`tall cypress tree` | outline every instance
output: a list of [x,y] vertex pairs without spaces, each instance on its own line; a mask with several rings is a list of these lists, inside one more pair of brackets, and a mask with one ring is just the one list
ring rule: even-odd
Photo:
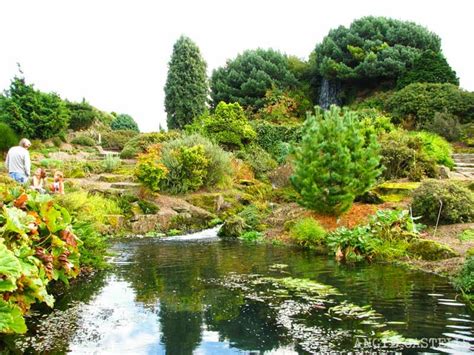
[[169,129],[182,129],[186,125],[192,122],[194,118],[202,114],[206,109],[209,91],[209,87],[206,72],[206,64],[201,55],[198,47],[189,37],[181,36],[174,45],[169,67],[167,81],[164,89],[165,93],[165,109],[167,113],[167,123]]

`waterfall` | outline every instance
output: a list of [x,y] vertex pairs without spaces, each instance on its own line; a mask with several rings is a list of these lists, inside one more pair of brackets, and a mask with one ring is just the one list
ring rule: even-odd
[[324,78],[323,77],[320,90],[319,103],[320,107],[324,109],[328,109],[332,104],[340,105],[340,101],[338,96],[340,89],[340,83],[337,81]]

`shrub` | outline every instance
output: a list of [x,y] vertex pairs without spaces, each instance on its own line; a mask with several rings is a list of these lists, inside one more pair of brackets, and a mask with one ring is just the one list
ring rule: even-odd
[[79,246],[79,250],[81,257],[81,266],[96,269],[106,268],[108,264],[105,262],[104,258],[107,254],[108,245],[107,238],[101,235],[95,230],[91,224],[79,221],[74,224],[74,230],[83,244]]
[[452,169],[454,166],[454,162],[451,156],[452,154],[452,148],[450,144],[443,138],[433,133],[425,132],[413,132],[412,135],[421,139],[422,143],[422,150],[429,158],[433,159],[436,163],[447,166]]
[[443,137],[450,142],[458,140],[460,138],[462,129],[459,121],[458,117],[445,111],[443,112],[435,112],[433,120],[425,123],[422,127],[425,130],[439,135]]
[[107,132],[102,133],[101,140],[101,146],[106,149],[120,150],[121,151],[124,147],[128,141],[129,141],[138,134],[136,131],[130,130],[117,130],[113,131]]
[[240,239],[246,242],[260,242],[262,239],[263,241],[264,236],[261,232],[255,231],[247,231],[249,232],[245,232],[238,237]]
[[257,134],[256,143],[268,152],[280,163],[284,162],[289,152],[288,148],[290,144],[298,143],[301,139],[302,133],[302,124],[298,123],[279,125],[260,120],[250,122]]
[[297,244],[301,246],[310,248],[322,245],[326,232],[322,226],[315,220],[312,218],[308,217],[297,220],[294,224],[290,229],[289,234],[293,241]]
[[295,148],[295,172],[291,179],[295,188],[302,196],[300,203],[304,206],[321,212],[339,215],[350,208],[356,196],[360,195],[372,187],[381,171],[379,167],[380,158],[378,152],[379,147],[373,134],[367,138],[362,130],[362,126],[354,113],[349,111],[342,111],[337,107],[333,105],[329,111],[316,110],[316,115],[309,116],[305,123],[302,143]]
[[463,267],[458,275],[455,280],[455,286],[464,293],[468,294],[472,294],[474,291],[474,256],[472,256],[467,258]]
[[199,132],[208,137],[215,142],[228,150],[238,149],[248,144],[256,138],[256,133],[249,124],[246,116],[241,106],[237,103],[230,103],[220,102],[217,106],[213,114],[204,115],[197,119],[188,129],[192,131],[193,129]]
[[157,192],[160,188],[160,182],[165,178],[168,173],[168,170],[164,164],[160,161],[161,155],[161,147],[158,143],[148,148],[147,152],[139,155],[137,165],[136,164],[135,174],[139,181],[141,182],[151,190]]
[[107,154],[104,159],[103,164],[102,162],[103,169],[105,172],[110,173],[117,169],[121,164],[121,161],[119,157],[111,154]]
[[[162,185],[164,190],[176,193],[188,191],[190,187],[185,187],[180,180],[183,179],[188,182],[192,181],[193,189],[200,188],[195,186],[195,181],[202,180],[201,186],[214,186],[223,182],[231,171],[230,159],[229,154],[224,151],[217,145],[213,143],[206,138],[196,134],[194,134],[167,142],[162,145],[162,151],[161,162],[165,165],[169,172],[168,176],[163,180]],[[206,162],[204,171],[196,164],[199,161]],[[189,149],[200,145],[202,148]],[[186,176],[187,173],[192,173],[192,176]],[[179,165],[184,163],[186,167]]]
[[161,143],[178,138],[180,135],[180,133],[173,131],[168,132],[152,133],[145,133],[139,134],[129,140],[125,145],[120,155],[122,159],[132,158],[136,157],[140,153],[144,153],[148,147],[152,145]]
[[172,193],[185,193],[189,191],[194,191],[203,186],[208,170],[209,160],[205,157],[204,145],[195,145],[191,147],[183,146],[164,151],[163,158],[164,165],[165,165],[169,172],[162,183],[163,189]]
[[82,102],[78,103],[66,101],[67,107],[70,113],[69,128],[76,131],[83,130],[87,129],[92,126],[98,115],[92,106],[84,100]]
[[392,179],[407,178],[411,180],[418,181],[424,177],[436,177],[438,174],[435,160],[427,155],[423,149],[423,142],[419,136],[409,134],[403,130],[396,130],[383,135],[379,138],[380,146],[381,163],[384,168],[383,173],[383,177],[388,180]]
[[249,145],[243,150],[237,151],[235,154],[236,157],[245,161],[252,169],[254,173],[257,178],[261,178],[265,177],[266,173],[271,171],[277,167],[276,161],[272,158],[270,154],[268,153],[258,145]]
[[442,204],[439,224],[464,223],[474,221],[474,196],[472,192],[466,188],[459,185],[451,181],[445,181],[429,180],[423,182],[418,189],[414,190],[412,206],[414,214],[422,216],[422,221],[432,224],[436,224],[441,202]]
[[59,148],[63,142],[62,141],[60,137],[58,136],[56,136],[52,138],[52,141],[55,147]]
[[461,137],[461,141],[465,144],[471,147],[474,147],[474,123],[472,123],[468,124],[462,125]]
[[104,197],[100,195],[90,194],[84,191],[78,191],[56,196],[56,198],[61,204],[63,206],[70,211],[71,215],[81,222],[87,223],[93,227],[97,232],[104,233],[107,229],[107,215],[112,215],[121,214],[121,210],[116,201]]
[[421,126],[426,123],[432,121],[436,112],[445,112],[457,116],[463,123],[471,122],[474,118],[474,93],[461,90],[456,85],[450,84],[414,83],[393,94],[387,103],[386,107],[392,114],[396,122],[400,122],[403,119],[410,116],[414,119],[417,126]]
[[96,144],[96,143],[92,137],[85,135],[78,135],[71,140],[71,143],[74,144],[85,146],[95,146]]
[[0,137],[2,137],[0,141],[0,152],[4,152],[9,151],[7,150],[13,146],[19,145],[18,144],[19,140],[12,128],[5,123],[0,122]]
[[39,163],[40,166],[49,169],[61,169],[64,164],[65,163],[61,160],[46,158],[44,159],[42,159]]
[[119,114],[112,122],[110,126],[113,130],[131,130],[139,133],[139,129],[137,124],[133,118],[129,115],[125,114]]

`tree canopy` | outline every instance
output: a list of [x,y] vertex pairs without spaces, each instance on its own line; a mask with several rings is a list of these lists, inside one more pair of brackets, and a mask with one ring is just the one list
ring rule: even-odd
[[288,60],[286,56],[272,49],[257,49],[255,50],[248,50],[238,55],[234,60],[229,60],[225,66],[214,70],[211,79],[211,95],[214,108],[221,101],[228,103],[236,102],[245,108],[252,108],[254,111],[264,106],[265,93],[270,89],[274,88],[284,89],[296,86],[297,80],[290,70]]
[[192,123],[193,119],[204,113],[207,107],[209,88],[206,70],[207,65],[202,57],[199,48],[189,37],[181,36],[174,45],[169,67],[167,79],[164,90],[165,92],[165,109],[167,113],[167,123],[169,129],[182,129],[186,125]]
[[411,22],[401,21],[383,17],[375,17],[369,16],[354,21],[349,28],[342,26],[332,30],[315,49],[317,72],[326,79],[354,80],[372,78],[395,79],[408,68],[411,68],[415,60],[424,50],[430,50],[436,53],[440,52],[440,38],[426,28]]
[[26,84],[25,79],[20,77],[14,77],[9,88],[5,93],[5,97],[1,100],[0,120],[7,123],[11,127],[20,135],[25,137],[32,138],[47,139],[56,136],[67,129],[70,113],[65,103],[56,93],[45,93],[35,89],[32,85]]
[[67,108],[70,112],[69,128],[76,130],[80,130],[89,128],[94,122],[97,116],[96,112],[92,106],[83,99],[83,101],[79,103],[66,101]]
[[139,132],[139,129],[137,124],[133,118],[130,115],[126,114],[120,114],[112,121],[111,126],[112,130],[132,130],[138,132]]

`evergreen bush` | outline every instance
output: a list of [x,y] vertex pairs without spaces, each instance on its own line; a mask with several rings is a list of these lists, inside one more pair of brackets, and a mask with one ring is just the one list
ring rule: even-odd
[[443,137],[448,141],[452,142],[457,140],[461,137],[462,127],[458,117],[445,111],[441,112],[435,112],[434,116],[432,121],[427,122],[421,127],[425,130],[439,135]]
[[319,246],[323,244],[326,233],[325,229],[314,219],[310,217],[306,217],[298,220],[290,227],[289,234],[292,240],[297,244],[303,247],[312,248]]
[[309,116],[304,125],[304,132],[301,144],[295,148],[295,172],[291,179],[295,189],[302,195],[301,205],[323,213],[340,215],[350,208],[356,196],[360,195],[371,188],[375,183],[377,177],[381,172],[379,165],[380,161],[379,150],[375,135],[371,134],[367,138],[355,113],[332,106],[329,111],[316,110],[316,114]]
[[152,145],[161,143],[178,138],[180,135],[180,133],[175,131],[167,131],[169,132],[149,133],[142,133],[137,135],[129,140],[125,145],[120,155],[122,159],[134,158],[140,153],[144,153],[148,147]]
[[437,220],[440,208],[441,206],[441,211],[439,224],[465,223],[474,221],[474,194],[468,189],[459,185],[452,181],[426,180],[414,191],[412,204],[413,214],[421,216],[424,223],[435,224]]
[[113,131],[107,132],[102,133],[101,140],[101,146],[106,149],[121,150],[125,147],[126,143],[139,134],[135,131],[131,130],[117,130]]
[[89,136],[85,135],[79,135],[75,137],[71,140],[72,145],[73,144],[85,146],[95,146],[96,144],[95,140]]
[[8,151],[11,147],[18,145],[19,140],[12,128],[8,125],[6,123],[0,122],[0,152],[4,152]]

